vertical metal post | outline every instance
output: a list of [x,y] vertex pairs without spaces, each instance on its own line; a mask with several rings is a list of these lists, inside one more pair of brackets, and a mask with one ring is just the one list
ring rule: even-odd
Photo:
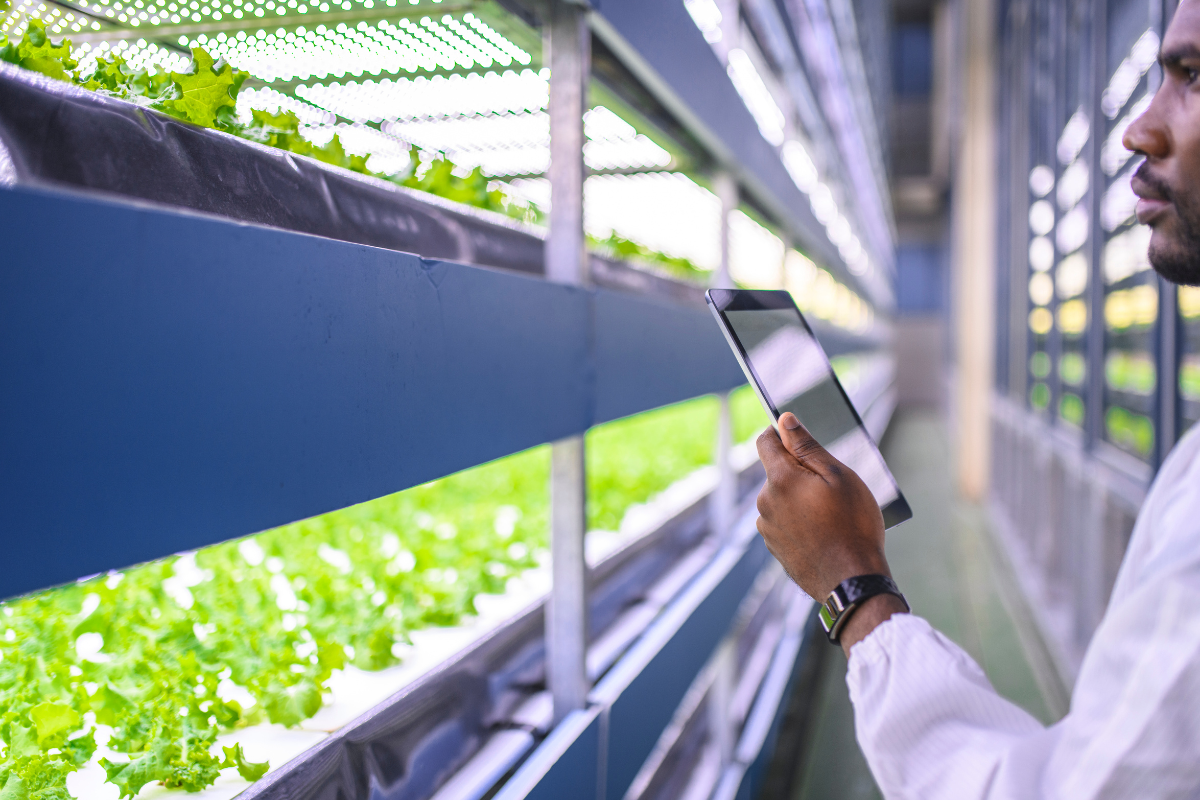
[[[1155,328],[1157,334],[1155,351],[1157,378],[1157,392],[1154,466],[1156,471],[1176,442],[1179,428],[1179,337],[1181,324],[1177,307],[1177,292],[1175,286],[1159,276],[1155,276],[1159,295],[1158,319]],[[1162,0],[1151,5],[1151,25],[1162,39],[1174,8],[1170,0]],[[1162,81],[1161,70],[1153,67],[1148,77],[1148,92],[1155,93]]]
[[[550,4],[544,44],[551,73],[549,86],[551,210],[545,256],[546,278],[562,283],[585,285],[588,279],[583,225],[584,141],[583,118],[590,67],[590,36],[585,7],[557,0]],[[572,711],[585,707],[588,687],[586,672],[587,616],[584,538],[586,531],[586,478],[584,437],[576,436],[551,444],[550,501],[552,587],[546,613],[545,631],[548,685],[553,697],[555,724]]]
[[[717,482],[709,499],[709,515],[712,532],[722,538],[728,537],[732,529],[736,512],[737,494],[737,479],[731,459],[733,436],[729,392],[719,394],[720,403],[714,456],[718,472]],[[731,288],[733,284],[730,274],[730,217],[738,204],[738,187],[732,175],[722,170],[713,177],[714,189],[721,203],[720,222],[720,261],[712,281],[713,288]]]
[[733,287],[730,265],[730,216],[737,207],[739,200],[738,186],[733,176],[728,171],[719,171],[713,177],[713,189],[720,202],[720,261],[712,280],[712,287],[717,288],[729,288]]
[[[1091,452],[1104,436],[1105,386],[1104,366],[1105,354],[1105,322],[1104,318],[1105,284],[1103,257],[1106,238],[1101,217],[1101,202],[1106,186],[1106,178],[1100,160],[1104,132],[1101,99],[1108,80],[1107,69],[1107,39],[1108,15],[1104,6],[1094,5],[1090,8],[1091,35],[1088,110],[1093,129],[1087,147],[1089,170],[1090,236],[1086,246],[1090,261],[1090,276],[1087,292],[1089,315],[1087,333],[1087,387],[1085,424],[1087,449]],[[1097,523],[1084,538],[1088,550],[1101,548],[1100,527]],[[1085,574],[1086,580],[1100,583],[1103,579],[1099,572],[1094,573],[1089,570]],[[1098,555],[1088,552],[1085,563],[1101,564]]]
[[728,537],[733,527],[737,502],[737,476],[734,471],[731,455],[733,441],[729,391],[718,394],[720,405],[719,407],[714,457],[718,472],[717,482],[709,499],[709,512],[712,531],[722,538]]
[[584,555],[586,482],[584,437],[576,436],[552,444],[550,481],[552,586],[546,616],[547,680],[553,699],[555,725],[570,712],[585,707],[588,687],[586,673],[587,618],[586,591],[586,568]]
[[719,646],[713,658],[714,675],[707,702],[707,713],[710,739],[716,745],[722,766],[732,763],[736,745],[735,722],[730,715],[730,707],[733,695],[735,674],[734,641],[726,638]]
[[562,0],[554,0],[550,5],[545,47],[549,52],[548,62],[551,70],[548,107],[551,132],[549,177],[551,193],[551,206],[546,254],[546,275],[549,280],[572,284],[587,283],[583,218],[584,166],[583,159],[584,135],[583,122],[590,65],[590,38],[584,7]]
[[787,268],[788,260],[792,247],[791,243],[786,237],[782,239],[783,249],[781,259],[779,266],[778,289],[787,290],[788,286]]

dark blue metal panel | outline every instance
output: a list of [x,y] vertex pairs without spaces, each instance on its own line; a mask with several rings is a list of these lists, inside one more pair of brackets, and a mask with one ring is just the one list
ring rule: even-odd
[[729,628],[738,606],[769,556],[761,538],[755,537],[739,561],[699,605],[689,618],[612,703],[608,711],[607,750],[605,793],[607,800],[620,800],[671,718],[690,685]]
[[530,800],[562,800],[566,798],[585,800],[595,796],[598,785],[598,763],[600,736],[600,718],[597,714],[578,737],[553,764],[539,783],[526,797]]
[[741,377],[708,312],[607,293],[599,294],[519,275],[459,265],[361,245],[87,197],[24,188],[0,190],[0,231],[6,243],[0,283],[0,498],[4,508],[5,568],[0,573],[0,598],[227,539],[370,499],[535,445],[581,432],[593,423],[736,385]]
[[673,305],[659,300],[599,290],[595,296],[594,319],[595,330],[596,392],[595,422],[599,423],[720,389],[730,389],[745,383],[745,378],[708,309]]
[[407,254],[206,218],[21,189],[0,191],[5,250],[0,277],[0,488],[6,542],[0,597],[252,532],[399,490],[527,447],[579,432],[590,423],[591,374],[586,323],[589,293],[533,278],[417,258]]
[[751,800],[761,795],[768,767],[774,757],[780,729],[787,711],[789,699],[795,690],[798,677],[811,648],[827,646],[817,626],[817,608],[814,607],[805,626],[804,637],[796,657],[785,689],[781,695],[782,699],[775,712],[770,730],[762,747],[752,762],[746,766],[737,795],[737,800]]
[[551,733],[496,794],[495,800],[596,800],[599,784],[599,767],[601,732],[602,728],[599,709],[572,712]]

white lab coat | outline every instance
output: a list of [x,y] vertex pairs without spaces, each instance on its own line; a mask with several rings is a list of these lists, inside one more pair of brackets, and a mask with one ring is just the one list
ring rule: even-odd
[[968,655],[916,615],[895,615],[852,648],[846,677],[855,711],[857,738],[886,800],[1069,800],[1200,798],[1200,457],[1200,425],[1179,442],[1162,467],[1140,513],[1107,610],[1084,657],[1067,716],[1048,728],[995,692],[980,668]]

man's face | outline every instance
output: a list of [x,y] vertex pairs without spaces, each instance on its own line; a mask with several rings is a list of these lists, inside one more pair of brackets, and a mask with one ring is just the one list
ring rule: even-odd
[[1148,257],[1156,271],[1171,282],[1200,286],[1200,0],[1185,0],[1180,5],[1164,37],[1160,59],[1163,69],[1163,82],[1146,113],[1129,126],[1123,141],[1125,147],[1147,157],[1132,180],[1133,191],[1141,198],[1137,205],[1137,219],[1153,229]]

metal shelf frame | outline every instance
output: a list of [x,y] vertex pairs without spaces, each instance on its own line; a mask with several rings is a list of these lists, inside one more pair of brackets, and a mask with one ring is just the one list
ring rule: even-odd
[[[542,673],[532,680],[553,698],[553,714],[469,740],[426,785],[395,783],[388,796],[466,800],[484,797],[624,798],[697,681],[709,675],[716,698],[737,680],[744,715],[710,732],[723,746],[717,797],[747,796],[760,773],[806,634],[807,605],[783,582],[755,627],[738,616],[772,564],[755,532],[753,506],[734,507],[756,484],[724,460],[719,490],[689,524],[707,531],[704,560],[613,648],[604,669],[594,668],[596,602],[583,556],[583,433],[595,424],[743,384],[743,376],[695,289],[586,253],[583,231],[583,118],[589,87],[598,84],[672,143],[678,161],[716,181],[734,178],[722,225],[740,200],[886,313],[890,300],[852,275],[681,2],[599,1],[590,6],[564,2],[429,3],[423,0],[403,13],[472,9],[511,29],[550,70],[552,208],[548,234],[364,181],[346,190],[444,235],[440,250],[333,231],[256,216],[253,191],[232,211],[58,175],[22,174],[0,190],[0,229],[6,233],[5,264],[0,271],[0,410],[0,495],[13,536],[0,579],[1,598],[219,542],[389,494],[538,444],[553,443],[551,544],[555,585],[547,602]],[[372,737],[404,738],[434,691],[454,691],[433,678],[338,734],[355,755],[320,746],[249,792],[265,800],[299,797],[302,780],[316,776],[368,793],[372,759],[400,758]],[[493,661],[462,654],[472,692],[535,634],[540,608],[512,623]],[[262,27],[261,18],[137,28],[137,38],[168,40],[216,24],[225,32]],[[288,27],[399,15],[384,7],[286,17]],[[887,342],[818,326],[830,353],[879,348]],[[280,154],[264,154],[260,163],[313,172],[331,184],[359,179]],[[865,412],[886,424],[895,394],[878,385]],[[204,131],[197,147],[254,147]],[[727,655],[735,646],[759,652],[753,670]],[[722,448],[728,454],[728,403],[723,403]],[[90,102],[62,89],[63,107]],[[493,770],[469,771],[485,757]]]

